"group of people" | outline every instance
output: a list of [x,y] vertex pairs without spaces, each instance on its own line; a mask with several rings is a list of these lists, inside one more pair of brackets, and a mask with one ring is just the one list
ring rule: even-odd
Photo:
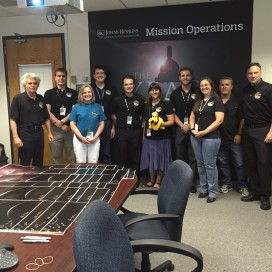
[[272,118],[272,86],[261,79],[261,67],[259,63],[250,63],[246,69],[247,85],[237,98],[232,92],[233,82],[230,77],[224,77],[219,80],[219,93],[210,77],[201,78],[197,87],[193,82],[193,71],[187,67],[180,69],[180,86],[171,93],[169,102],[164,100],[160,85],[154,81],[148,88],[146,101],[135,92],[135,78],[129,74],[122,78],[123,91],[120,95],[114,87],[106,83],[106,69],[102,66],[96,66],[93,73],[94,80],[91,85],[82,85],[79,93],[67,87],[67,71],[62,68],[57,69],[55,76],[56,87],[45,92],[44,98],[37,93],[40,80],[36,74],[25,74],[21,79],[26,92],[14,97],[11,105],[10,122],[14,142],[19,148],[20,165],[43,165],[43,123],[47,129],[54,164],[63,164],[62,155],[65,146],[68,163],[112,163],[111,138],[115,140],[118,164],[136,170],[138,176],[141,170],[148,169],[150,176],[145,186],[159,188],[165,172],[174,158],[186,161],[192,169],[194,176],[194,183],[191,189],[192,194],[197,192],[196,185],[199,177],[200,189],[199,198],[206,198],[207,204],[215,201],[219,192],[226,193],[234,188],[232,171],[234,168],[237,182],[236,188],[242,195],[241,201],[261,200],[261,209],[266,210],[270,209],[271,182],[272,136],[271,122]]

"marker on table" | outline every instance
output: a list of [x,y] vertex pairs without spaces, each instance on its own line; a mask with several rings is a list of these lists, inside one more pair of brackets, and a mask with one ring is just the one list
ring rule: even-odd
[[47,240],[51,240],[51,237],[37,236],[25,236],[20,238],[23,240],[28,240],[26,239],[35,240],[45,240],[43,239]]
[[51,241],[49,240],[43,239],[37,240],[39,239],[30,240],[32,239],[25,239],[21,241],[24,243],[48,243]]

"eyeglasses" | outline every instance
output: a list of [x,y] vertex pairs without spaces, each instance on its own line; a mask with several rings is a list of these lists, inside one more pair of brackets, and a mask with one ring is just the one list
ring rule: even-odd
[[53,262],[53,257],[51,256],[46,256],[48,257],[40,258],[36,258],[34,263],[29,263],[25,266],[27,270],[36,270],[40,267],[46,265],[47,265]]

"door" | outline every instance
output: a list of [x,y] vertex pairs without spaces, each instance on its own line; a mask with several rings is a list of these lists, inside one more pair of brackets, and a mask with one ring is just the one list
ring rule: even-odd
[[[20,85],[19,68],[21,65],[42,64],[49,64],[52,68],[52,87],[54,84],[54,72],[57,67],[65,67],[64,34],[49,34],[47,35],[38,35],[24,36],[24,39],[19,41],[13,37],[4,37],[3,40],[5,59],[5,66],[9,106],[15,95],[20,93]],[[44,139],[45,143],[44,154],[44,164],[47,165],[52,163],[51,154],[46,129],[44,126],[45,135]],[[12,162],[18,165],[18,151],[16,145],[15,147],[12,142]],[[40,90],[41,94],[46,90]]]

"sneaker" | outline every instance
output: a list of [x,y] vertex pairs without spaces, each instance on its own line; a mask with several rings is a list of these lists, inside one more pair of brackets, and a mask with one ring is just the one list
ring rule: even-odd
[[248,196],[249,194],[249,192],[247,188],[246,187],[244,188],[240,188],[239,190],[239,194],[240,192],[242,196]]
[[225,194],[234,189],[232,188],[234,187],[230,187],[225,184],[223,185],[222,186],[219,191],[221,192],[219,193],[224,193]]

